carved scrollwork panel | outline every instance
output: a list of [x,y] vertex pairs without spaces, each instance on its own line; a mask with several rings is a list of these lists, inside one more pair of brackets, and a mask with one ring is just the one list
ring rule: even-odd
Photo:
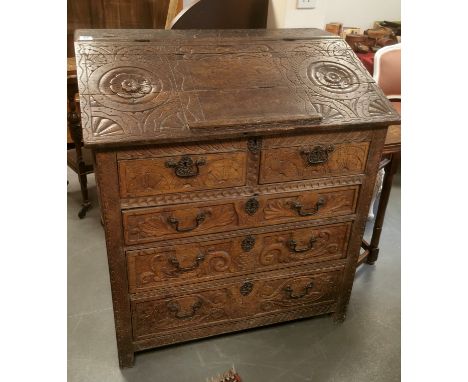
[[[303,262],[327,259],[335,259],[346,256],[345,247],[347,238],[349,234],[349,224],[327,227],[316,229],[302,229],[295,232],[287,232],[274,235],[266,235],[263,237],[261,249],[258,254],[258,267],[264,267],[279,266],[283,264],[292,263],[301,263]],[[309,244],[306,238],[314,238],[314,245],[307,251],[299,253],[290,250],[290,243],[293,239],[298,246],[305,246]]]
[[228,228],[233,229],[238,228],[238,216],[235,207],[233,203],[227,203],[222,205],[210,205],[205,207],[195,208],[176,208],[156,209],[152,211],[133,211],[124,213],[123,216],[125,239],[128,244],[134,244],[161,240],[211,232],[217,232],[222,231]]
[[[250,237],[238,236],[228,240],[221,240],[191,244],[183,244],[151,249],[134,250],[127,252],[130,289],[133,293],[163,285],[176,284],[186,281],[208,281],[230,276],[240,275],[257,270],[262,271],[280,269],[286,264],[301,264],[343,258],[347,255],[345,249],[351,223],[340,224],[315,228],[303,228],[290,231],[261,234],[256,237],[255,244],[248,252],[244,250],[245,239]],[[314,238],[314,245],[310,250],[302,252],[291,251],[289,243],[293,239],[297,244],[298,249],[307,246],[309,238]]]
[[219,324],[225,321],[288,309],[306,304],[336,300],[337,289],[342,271],[336,270],[323,273],[291,277],[285,277],[225,283],[225,286],[218,288],[213,287],[190,294],[140,302],[134,302],[133,316],[135,340],[152,334],[176,331],[208,324]]
[[300,194],[296,196],[278,197],[268,198],[262,211],[264,219],[271,222],[279,222],[284,220],[293,218],[297,219],[302,217],[297,211],[295,207],[298,202],[306,211],[316,207],[319,202],[320,207],[314,214],[305,214],[302,218],[307,218],[311,219],[326,216],[332,213],[338,215],[342,214],[353,213],[356,195],[356,189],[350,188],[340,190],[328,191],[317,193],[313,192]]

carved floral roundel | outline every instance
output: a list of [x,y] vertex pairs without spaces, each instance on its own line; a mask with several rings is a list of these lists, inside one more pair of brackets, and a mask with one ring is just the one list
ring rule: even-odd
[[143,97],[151,92],[153,87],[151,85],[150,81],[140,74],[135,74],[122,72],[115,75],[110,81],[110,88],[114,93],[123,98],[139,98]]
[[142,66],[125,66],[115,67],[115,64],[108,64],[102,66],[92,73],[88,82],[90,85],[90,91],[95,100],[104,106],[113,109],[123,111],[143,111],[154,108],[165,102],[167,97],[163,91],[164,83],[162,79],[152,71]]
[[342,99],[357,98],[364,94],[367,90],[366,84],[361,83],[360,79],[356,73],[351,69],[346,61],[335,58],[331,58],[328,60],[312,58],[302,63],[301,76],[306,85],[321,95],[335,99]]

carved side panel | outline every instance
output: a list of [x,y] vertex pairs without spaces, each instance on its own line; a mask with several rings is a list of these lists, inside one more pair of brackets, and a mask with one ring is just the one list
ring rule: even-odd
[[129,286],[132,293],[140,292],[163,285],[178,284],[189,281],[208,281],[255,271],[267,271],[300,264],[344,258],[346,254],[346,246],[351,222],[341,224],[256,235],[238,236],[231,239],[202,242],[192,244],[172,245],[157,248],[127,251]]
[[[221,287],[202,290],[195,293],[178,295],[160,299],[133,302],[134,340],[139,339],[156,334],[175,331],[187,330],[197,327],[218,324],[231,320],[262,315],[296,308],[316,303],[330,302],[335,300],[340,286],[341,270],[315,274],[307,274],[290,277],[284,277],[227,283]],[[247,291],[244,287],[246,283],[250,284]]]
[[128,292],[128,285],[126,267],[126,257],[123,248],[122,221],[119,203],[118,187],[117,164],[116,156],[114,152],[96,152],[96,160],[95,169],[104,226],[112,296],[119,363],[121,367],[129,367],[133,365],[132,325]]
[[377,129],[373,133],[373,137],[369,152],[369,157],[366,170],[367,177],[365,179],[359,196],[358,205],[357,217],[352,227],[350,240],[348,246],[348,259],[343,278],[343,287],[339,298],[337,310],[334,316],[335,320],[340,321],[344,320],[352,289],[358,259],[360,252],[370,204],[378,170],[379,165],[382,155],[387,129]]
[[187,155],[149,159],[135,160],[125,160],[119,162],[120,188],[121,197],[137,197],[171,193],[180,192],[188,192],[212,188],[225,188],[246,185],[246,172],[247,152],[236,152],[232,153],[199,155]]

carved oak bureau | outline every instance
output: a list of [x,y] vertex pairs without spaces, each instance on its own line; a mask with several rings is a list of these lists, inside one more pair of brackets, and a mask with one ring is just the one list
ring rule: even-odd
[[157,30],[79,30],[75,42],[84,144],[93,149],[98,188],[106,239],[120,367],[131,367],[135,352],[164,345],[331,312],[336,320],[343,320],[350,295],[368,209],[388,125],[399,122],[399,117],[344,40],[317,29],[169,31]]

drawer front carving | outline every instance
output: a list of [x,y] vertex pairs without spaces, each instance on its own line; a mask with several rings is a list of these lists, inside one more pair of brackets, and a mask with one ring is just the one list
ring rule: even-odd
[[179,237],[183,237],[192,235],[236,229],[239,227],[239,216],[234,202],[227,203],[214,205],[208,204],[188,205],[182,205],[177,207],[159,208],[131,211],[127,211],[123,213],[123,219],[125,239],[127,244],[135,244]]
[[317,143],[294,147],[289,147],[269,148],[262,151],[259,182],[262,184],[302,180],[332,176],[341,176],[351,174],[364,173],[368,154],[369,142],[357,142],[355,143],[345,143],[337,144],[329,143],[323,144]]
[[246,166],[247,156],[246,152],[225,153],[197,155],[187,154],[178,156],[146,159],[128,160],[119,161],[120,193],[121,197],[137,197],[180,192],[188,192],[206,189],[235,187],[246,185]]
[[131,251],[127,251],[129,289],[131,293],[135,293],[159,286],[190,281],[207,281],[257,271],[268,271],[282,268],[288,266],[340,259],[346,257],[346,246],[349,234],[351,222],[310,228],[306,228],[290,231],[277,232],[254,235],[244,235],[229,239]]
[[174,331],[189,330],[195,327],[207,326],[247,317],[256,317],[282,311],[288,311],[318,303],[328,303],[336,300],[338,291],[341,283],[342,269],[330,271],[297,275],[293,276],[288,275],[259,279],[246,279],[242,281],[227,282],[217,286],[207,287],[196,292],[175,294],[161,299],[151,299],[144,301],[133,301],[132,308],[133,335],[135,340],[141,339],[147,336]]
[[123,211],[123,219],[125,242],[129,245],[218,232],[265,225],[269,225],[334,216],[340,216],[354,213],[356,205],[358,190],[358,186],[351,186],[313,191],[256,196],[252,198],[245,198],[223,202],[223,204],[207,203],[196,203],[188,205],[131,210]]

